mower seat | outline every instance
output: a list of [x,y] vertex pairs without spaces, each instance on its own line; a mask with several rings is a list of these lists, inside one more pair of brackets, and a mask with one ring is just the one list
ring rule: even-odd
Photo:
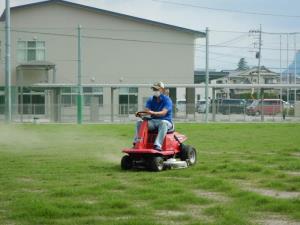
[[172,127],[173,128],[168,129],[167,134],[171,134],[175,132],[175,128],[174,123]]
[[[167,134],[171,134],[175,132],[175,127],[174,122],[172,128],[168,129]],[[149,133],[152,133],[157,134],[158,133],[158,129],[154,129],[156,130],[149,131]]]

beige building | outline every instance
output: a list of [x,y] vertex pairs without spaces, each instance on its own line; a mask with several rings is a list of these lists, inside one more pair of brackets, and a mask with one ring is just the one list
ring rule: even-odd
[[[76,116],[73,112],[76,107],[76,88],[78,69],[78,26],[81,25],[82,73],[82,82],[84,86],[84,106],[85,120],[100,120],[101,115],[110,114],[112,110],[115,114],[128,114],[138,109],[144,102],[149,93],[149,89],[137,88],[133,84],[150,84],[154,81],[160,80],[166,83],[194,83],[194,49],[195,39],[206,36],[202,32],[134,17],[61,0],[50,0],[11,8],[12,42],[12,82],[14,93],[13,103],[20,107],[15,107],[14,115],[28,115],[37,114],[51,120],[62,120]],[[1,17],[1,29],[0,33],[1,49],[0,80],[0,105],[4,103],[3,91],[4,87],[4,29],[5,11]],[[100,84],[132,84],[132,87],[111,89]],[[114,107],[110,107],[111,99],[115,103]]]

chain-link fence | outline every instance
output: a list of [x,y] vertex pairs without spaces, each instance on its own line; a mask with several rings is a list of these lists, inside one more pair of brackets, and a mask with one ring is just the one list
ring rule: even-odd
[[[256,100],[249,104],[244,100],[223,100],[219,99],[208,104],[208,122],[282,122],[286,121],[295,122],[300,122],[299,102],[294,105],[285,103],[281,104],[279,100],[272,100],[260,102]],[[14,105],[13,121],[27,123],[77,123],[77,106],[73,104],[58,104],[54,105],[36,104],[25,104],[22,106],[18,105]],[[135,112],[144,108],[144,105],[132,104],[96,105],[91,103],[83,106],[83,112],[82,119],[83,123],[123,123],[136,121]],[[202,100],[194,104],[174,104],[173,117],[175,122],[206,122],[206,104],[204,105]],[[0,105],[0,120],[4,122],[4,105]]]

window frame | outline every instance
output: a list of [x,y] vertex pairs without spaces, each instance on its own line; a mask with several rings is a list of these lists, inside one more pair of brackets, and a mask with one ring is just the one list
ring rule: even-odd
[[[20,63],[24,62],[39,61],[45,61],[46,59],[46,42],[41,40],[18,40],[17,43],[17,61]],[[30,59],[29,61],[29,53],[30,51],[34,51],[35,57],[34,55],[34,59]],[[38,51],[43,51],[43,55],[42,59],[38,59]],[[34,47],[30,46],[29,47],[30,43],[35,43],[35,45]],[[42,47],[38,44],[41,43],[42,43]]]

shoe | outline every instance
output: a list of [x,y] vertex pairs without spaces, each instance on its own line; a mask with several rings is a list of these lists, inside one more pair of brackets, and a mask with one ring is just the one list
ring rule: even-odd
[[156,145],[154,145],[154,149],[158,151],[162,151],[161,147],[160,147]]

